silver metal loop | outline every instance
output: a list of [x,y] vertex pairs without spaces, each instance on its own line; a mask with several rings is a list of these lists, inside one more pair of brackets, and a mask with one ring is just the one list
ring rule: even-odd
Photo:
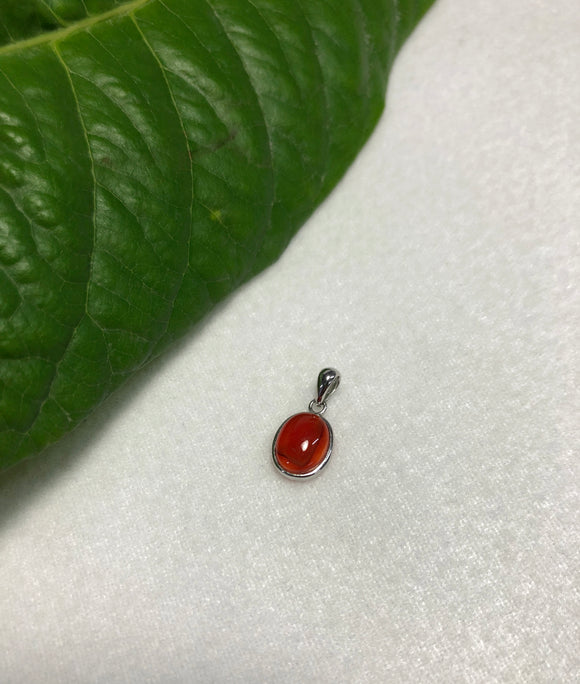
[[319,373],[317,385],[317,390],[318,392],[316,400],[316,404],[325,404],[326,400],[335,392],[339,385],[341,377],[337,370],[332,368],[325,368]]
[[313,413],[317,415],[323,414],[327,410],[327,406],[325,402],[319,402],[314,398],[309,404],[309,410]]

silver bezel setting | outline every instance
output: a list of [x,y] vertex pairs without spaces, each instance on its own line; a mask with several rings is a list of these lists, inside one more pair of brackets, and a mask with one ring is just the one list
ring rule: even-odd
[[272,458],[276,469],[286,477],[292,479],[301,479],[313,477],[319,473],[329,461],[333,445],[333,432],[330,423],[318,413],[311,412],[313,415],[317,415],[327,426],[329,433],[329,445],[326,453],[323,459],[318,466],[310,472],[302,474],[292,473],[285,470],[276,459],[276,443],[279,435],[283,427],[294,417],[308,412],[302,411],[288,417],[279,427],[275,435],[272,445]]

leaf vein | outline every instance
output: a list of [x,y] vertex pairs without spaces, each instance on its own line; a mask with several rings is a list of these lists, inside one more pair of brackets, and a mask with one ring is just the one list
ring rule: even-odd
[[[134,12],[129,14],[134,25],[141,36],[144,43],[159,67],[163,79],[165,83],[183,135],[189,159],[190,185],[189,222],[187,244],[186,248],[187,252],[187,262],[182,272],[180,280],[173,293],[172,303],[166,317],[163,329],[159,332],[158,339],[164,336],[168,329],[175,307],[175,302],[184,282],[185,278],[190,266],[190,254],[193,230],[194,175],[191,161],[193,156],[191,147],[182,115],[178,107],[175,96],[168,79],[165,68],[159,56],[150,43],[145,35],[138,22]],[[153,352],[153,346],[148,356]]]
[[88,28],[96,24],[109,20],[121,17],[154,1],[155,0],[134,0],[125,4],[119,5],[109,11],[96,15],[91,15],[86,18],[62,28],[25,39],[6,44],[0,47],[0,56],[39,45],[45,44],[52,45],[58,43],[68,36],[74,33]]
[[[311,36],[314,56],[320,73],[324,111],[324,121],[329,121],[330,117],[330,108],[325,76],[320,55],[320,48],[318,43],[311,23],[302,4],[302,0],[296,0],[296,3],[302,14]],[[322,130],[324,149],[323,151],[324,157],[321,164],[320,183],[320,188],[322,188],[326,179],[328,164],[330,157],[330,135],[328,126],[323,126]]]
[[[55,55],[65,72],[76,105],[79,121],[86,141],[93,179],[94,184],[92,221],[93,231],[93,246],[90,251],[89,272],[89,276],[87,280],[87,286],[85,304],[85,310],[78,320],[75,326],[73,326],[69,338],[58,362],[56,363],[52,377],[44,396],[40,401],[37,409],[29,424],[28,431],[34,425],[51,395],[61,365],[74,338],[74,334],[82,319],[88,312],[88,295],[90,280],[90,275],[92,271],[92,261],[94,250],[94,245],[96,226],[96,179],[94,169],[94,164],[85,125],[82,116],[79,103],[78,98],[70,72],[59,50],[56,42],[52,42],[51,46]],[[27,434],[23,434],[22,438],[17,445],[15,451],[17,452],[25,438]]]
[[[263,104],[258,93],[258,89],[254,85],[249,69],[244,60],[241,53],[235,44],[227,29],[223,20],[218,13],[210,0],[205,0],[206,5],[210,8],[216,20],[221,27],[225,36],[239,60],[243,70],[247,77],[263,120],[269,152],[270,164],[272,175],[272,180],[271,189],[272,193],[269,206],[268,219],[264,221],[264,224],[259,238],[263,241],[264,236],[270,227],[272,219],[272,210],[276,202],[276,189],[274,159],[272,136]],[[246,273],[250,271],[252,264],[248,263]]]

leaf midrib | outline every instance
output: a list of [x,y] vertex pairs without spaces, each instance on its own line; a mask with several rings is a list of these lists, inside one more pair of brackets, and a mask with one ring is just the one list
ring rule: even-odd
[[132,1],[118,6],[113,9],[106,12],[83,19],[68,26],[51,31],[26,39],[7,44],[0,47],[0,56],[35,46],[54,43],[58,42],[69,35],[81,30],[87,29],[94,25],[106,20],[130,14],[136,10],[150,3],[153,0],[132,0]]

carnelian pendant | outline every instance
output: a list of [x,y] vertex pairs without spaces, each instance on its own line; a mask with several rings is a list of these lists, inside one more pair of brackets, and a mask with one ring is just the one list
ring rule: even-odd
[[318,397],[310,402],[309,411],[296,414],[287,419],[279,428],[273,442],[272,452],[274,464],[282,474],[294,478],[301,478],[313,476],[325,466],[331,455],[333,440],[333,433],[330,424],[320,415],[326,411],[326,400],[338,387],[340,380],[340,375],[336,370],[327,368],[320,372],[318,379]]

